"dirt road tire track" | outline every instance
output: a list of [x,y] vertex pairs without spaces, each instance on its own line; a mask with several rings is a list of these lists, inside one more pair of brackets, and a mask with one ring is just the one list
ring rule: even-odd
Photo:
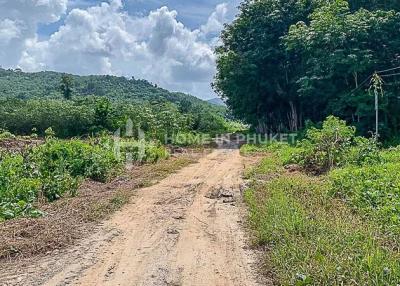
[[[52,256],[42,260],[39,267],[32,266],[25,271],[29,274],[24,278],[15,276],[14,279],[19,279],[18,285],[86,285],[191,285],[195,286],[226,285],[261,285],[255,270],[256,255],[246,247],[246,240],[242,225],[243,220],[240,189],[242,171],[245,163],[237,150],[217,150],[200,159],[198,163],[185,168],[154,186],[139,190],[134,199],[89,237],[74,248],[56,257]],[[4,285],[15,285],[11,283]]]

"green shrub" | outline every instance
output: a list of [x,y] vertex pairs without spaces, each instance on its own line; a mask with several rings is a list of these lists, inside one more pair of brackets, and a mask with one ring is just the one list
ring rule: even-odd
[[400,163],[400,146],[396,146],[398,147],[392,147],[388,149],[384,150],[383,149],[380,153],[381,159],[383,162],[390,163]]
[[146,156],[145,157],[145,161],[149,163],[153,163],[156,162],[161,159],[165,159],[169,157],[169,154],[167,150],[162,146],[158,144],[148,144],[150,145],[146,146],[145,152]]
[[8,131],[0,128],[0,140],[3,139],[11,139],[15,138],[15,135],[14,135]]
[[306,134],[306,139],[300,142],[299,145],[301,151],[296,155],[295,160],[308,170],[317,173],[323,173],[340,164],[344,159],[346,151],[348,150],[355,135],[355,129],[346,125],[346,122],[330,115],[323,124],[322,129],[318,129],[313,127],[308,130]]
[[35,201],[38,191],[40,190],[41,184],[39,179],[34,177],[25,163],[24,158],[20,155],[6,155],[1,157],[0,166],[0,220],[13,218],[19,215],[33,213],[32,203]]
[[157,142],[149,142],[142,140],[138,141],[133,139],[123,139],[120,143],[120,151],[122,158],[130,160],[133,162],[144,163],[152,163],[157,161],[161,159],[165,159],[169,157],[169,153],[164,146]]
[[354,165],[361,166],[365,164],[375,164],[383,161],[379,148],[378,144],[374,138],[369,139],[362,137],[355,137],[352,146],[345,152],[345,156],[342,163],[348,165]]
[[112,150],[107,149],[103,146],[90,144],[90,143],[75,139],[69,140],[67,141],[55,139],[50,139],[45,144],[38,147],[33,151],[33,160],[39,164],[39,170],[42,175],[46,176],[50,174],[67,172],[73,177],[88,177],[98,181],[106,181],[114,168],[118,166],[120,162],[115,156]]
[[[53,201],[59,199],[67,194],[73,196],[76,194],[80,181],[84,178],[90,178],[100,181],[105,181],[109,179],[120,166],[120,162],[116,157],[112,150],[105,145],[92,142],[87,142],[75,139],[66,141],[49,137],[45,144],[26,151],[24,155],[14,154],[3,154],[0,159],[0,220],[9,219],[19,216],[37,216],[41,213],[35,209],[33,205],[38,199],[42,200]],[[153,157],[157,157],[159,153],[154,152]]]
[[333,116],[329,116],[324,122],[321,130],[313,127],[308,130],[306,134],[306,138],[299,143],[297,151],[293,156],[293,160],[302,166],[306,170],[318,174],[325,173],[335,167],[340,167],[349,164],[361,165],[365,163],[376,163],[380,161],[379,149],[375,140],[355,136],[355,127],[347,126],[345,121],[339,119]]
[[50,175],[46,175],[41,177],[42,187],[41,192],[47,199],[47,200],[51,202],[59,199],[66,194],[73,196],[75,196],[79,185],[79,178],[74,177],[67,172],[63,171],[55,172]]
[[92,151],[88,157],[88,163],[85,172],[85,176],[97,181],[104,182],[108,180],[115,174],[115,170],[119,168],[121,163],[118,158],[116,158],[114,153],[110,150],[102,148],[98,146],[94,146]]

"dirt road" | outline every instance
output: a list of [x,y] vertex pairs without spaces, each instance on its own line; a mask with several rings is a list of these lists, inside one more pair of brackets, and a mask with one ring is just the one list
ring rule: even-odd
[[204,157],[197,163],[185,168],[154,186],[139,190],[133,200],[98,229],[93,230],[93,235],[83,241],[73,249],[58,255],[52,255],[40,262],[40,266],[29,266],[20,273],[16,273],[12,281],[19,285],[147,285],[188,285],[192,286],[235,285],[259,285],[254,270],[255,256],[246,246],[246,239],[242,229],[242,215],[240,187],[244,161],[237,150],[217,150]]

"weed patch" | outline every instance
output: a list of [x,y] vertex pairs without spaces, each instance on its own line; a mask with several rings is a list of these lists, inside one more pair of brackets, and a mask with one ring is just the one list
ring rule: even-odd
[[[278,285],[396,285],[400,280],[400,255],[397,235],[388,236],[381,226],[388,223],[384,220],[371,219],[354,211],[354,205],[364,206],[369,213],[370,202],[357,195],[351,195],[347,192],[359,193],[351,190],[361,188],[368,183],[368,178],[378,184],[381,189],[378,193],[382,194],[386,199],[393,197],[393,192],[397,192],[393,185],[394,179],[387,175],[388,169],[377,170],[377,166],[371,166],[370,172],[364,173],[367,167],[355,166],[360,171],[342,169],[336,170],[327,176],[311,176],[301,173],[288,173],[283,167],[287,161],[287,154],[297,152],[295,148],[286,146],[283,150],[270,150],[265,159],[247,174],[252,183],[245,193],[245,200],[249,207],[249,222],[254,234],[254,243],[266,249],[266,264]],[[353,203],[338,196],[332,196],[332,181],[335,177],[337,181],[334,185],[342,191],[346,190],[346,198],[352,198]],[[346,181],[342,180],[343,174],[354,174]],[[390,218],[394,215],[383,212],[381,218]],[[386,180],[380,177],[386,175]],[[396,169],[395,163],[391,168]]]

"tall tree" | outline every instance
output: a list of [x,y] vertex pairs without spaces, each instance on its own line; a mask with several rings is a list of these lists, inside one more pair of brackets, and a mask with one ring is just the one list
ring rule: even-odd
[[[374,128],[373,120],[374,116],[372,99],[367,92],[366,80],[374,71],[400,66],[400,40],[397,34],[400,29],[399,13],[394,10],[382,11],[382,7],[399,8],[395,1],[376,0],[371,2],[352,0],[348,1],[342,0],[319,1],[315,0],[246,0],[240,8],[240,12],[236,20],[225,28],[221,36],[222,45],[216,49],[217,59],[217,73],[213,84],[214,88],[227,102],[235,115],[264,132],[269,131],[295,130],[304,125],[305,120],[321,121],[329,114],[336,114],[353,123],[357,124],[361,131],[366,132]],[[396,122],[400,122],[400,113],[398,96],[399,88],[395,77],[391,77],[386,88],[386,98],[381,107],[384,115],[383,122],[390,133],[394,133],[400,129]],[[372,11],[365,10],[363,4]]]
[[[359,130],[365,133],[374,130],[374,99],[368,92],[369,79],[375,71],[380,71],[400,66],[400,40],[397,35],[400,28],[400,13],[393,11],[370,11],[363,9],[351,12],[348,2],[344,0],[336,0],[317,9],[310,16],[311,22],[308,24],[301,22],[291,27],[288,34],[284,39],[288,52],[295,54],[297,59],[296,65],[301,67],[304,72],[297,74],[298,93],[305,100],[313,104],[318,112],[308,114],[309,119],[321,120],[321,115],[325,116],[331,113],[339,116],[357,126]],[[400,118],[400,103],[398,99],[400,84],[395,71],[390,77],[386,77],[391,74],[381,74],[388,80],[385,89],[385,97],[382,102],[381,110],[384,115],[382,123],[387,136],[391,133],[397,133],[400,128],[396,125]]]
[[110,100],[107,98],[101,98],[97,100],[95,108],[94,119],[95,126],[100,130],[109,129],[111,128],[111,124],[110,119],[112,111],[112,106]]
[[258,1],[246,0],[240,7],[240,13],[238,17],[231,25],[227,25],[221,36],[222,45],[216,49],[217,59],[217,72],[213,86],[218,93],[226,99],[234,114],[238,117],[255,126],[262,132],[272,132],[284,129],[296,130],[301,122],[298,98],[293,78],[296,68],[292,64],[291,55],[286,51],[281,39],[287,32],[290,26],[300,21],[306,21],[309,14],[322,1],[310,0],[262,0]]
[[62,94],[63,92],[63,96],[66,100],[70,100],[72,96],[73,90],[72,88],[73,84],[73,80],[71,76],[66,74],[64,74],[61,79],[61,83],[60,87]]

